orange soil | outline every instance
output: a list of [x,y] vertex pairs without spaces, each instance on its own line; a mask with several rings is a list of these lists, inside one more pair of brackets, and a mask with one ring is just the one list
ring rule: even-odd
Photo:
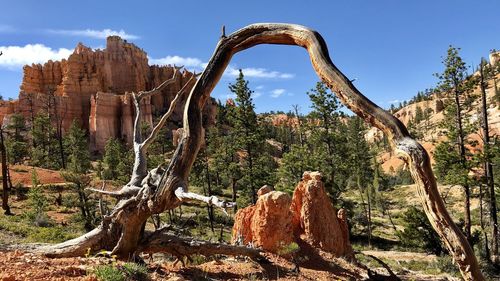
[[35,168],[40,184],[59,184],[65,182],[61,175],[59,171],[57,171],[36,167],[25,165],[9,165],[10,170],[11,180],[13,185],[20,184],[24,186],[32,186],[32,172]]

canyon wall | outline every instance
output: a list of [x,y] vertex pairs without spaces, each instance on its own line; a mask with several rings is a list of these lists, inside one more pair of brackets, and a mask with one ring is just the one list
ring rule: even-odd
[[[0,121],[14,113],[22,113],[29,122],[37,113],[48,110],[62,120],[63,132],[68,130],[74,120],[79,122],[82,127],[88,130],[90,138],[91,151],[102,152],[106,141],[111,138],[121,138],[130,144],[132,140],[133,121],[135,112],[132,100],[131,92],[137,92],[151,89],[173,76],[174,68],[170,66],[149,65],[147,54],[141,49],[117,36],[109,36],[107,40],[106,48],[102,50],[94,50],[79,43],[69,58],[61,61],[49,61],[44,64],[25,65],[23,69],[23,77],[18,100],[0,103]],[[177,78],[173,84],[166,87],[161,93],[142,100],[142,121],[152,125],[154,117],[164,113],[177,92],[185,85],[193,74],[184,70]],[[179,102],[167,126],[172,130],[182,126],[182,113],[187,96],[187,92]],[[210,100],[207,104],[204,114],[205,120],[210,123],[214,123],[215,113],[214,101]],[[186,88],[188,93],[194,83]]]

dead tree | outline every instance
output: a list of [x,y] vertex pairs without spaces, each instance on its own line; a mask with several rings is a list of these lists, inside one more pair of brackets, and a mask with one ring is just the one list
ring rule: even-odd
[[2,176],[2,185],[3,189],[2,196],[2,207],[4,211],[5,215],[12,215],[8,202],[9,198],[10,190],[10,188],[8,180],[7,153],[4,141],[4,132],[2,127],[0,125],[0,151],[2,170],[1,168]]
[[420,144],[411,138],[405,126],[396,118],[367,99],[331,61],[325,41],[317,32],[302,26],[289,24],[273,24],[265,23],[247,26],[227,36],[223,33],[207,66],[188,96],[184,112],[183,124],[184,128],[182,137],[170,162],[166,168],[152,169],[146,176],[137,190],[121,198],[109,215],[104,218],[100,226],[85,235],[63,243],[44,248],[44,253],[54,257],[84,255],[89,248],[93,251],[108,249],[121,258],[128,258],[140,251],[158,251],[175,252],[178,248],[182,249],[181,255],[213,253],[215,248],[218,254],[243,255],[259,257],[258,251],[245,249],[239,247],[205,243],[197,243],[187,246],[185,240],[175,239],[159,230],[149,234],[143,231],[146,220],[152,215],[176,208],[185,200],[199,200],[223,208],[233,205],[213,197],[206,197],[188,192],[188,177],[204,136],[204,130],[202,126],[202,110],[212,91],[220,79],[234,54],[260,44],[271,44],[294,45],[304,47],[309,53],[313,68],[320,77],[346,106],[367,122],[380,129],[386,134],[398,156],[406,162],[416,183],[417,190],[428,218],[455,260],[465,280],[484,280],[473,252],[465,237],[451,219],[439,194],[427,152]]

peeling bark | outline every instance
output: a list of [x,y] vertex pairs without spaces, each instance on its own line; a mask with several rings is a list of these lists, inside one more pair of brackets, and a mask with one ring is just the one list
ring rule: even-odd
[[[183,118],[184,126],[183,134],[172,159],[165,171],[157,174],[159,178],[158,184],[143,183],[136,195],[126,200],[122,199],[108,217],[110,222],[108,227],[101,227],[93,231],[106,235],[107,248],[114,246],[113,253],[123,258],[129,257],[137,250],[147,250],[147,242],[154,246],[154,243],[141,240],[142,227],[150,216],[179,206],[182,202],[175,194],[179,187],[187,189],[187,180],[203,139],[202,110],[211,92],[219,81],[234,54],[260,44],[277,44],[301,46],[308,51],[312,65],[318,75],[340,99],[342,103],[367,122],[380,129],[387,135],[392,147],[409,166],[425,211],[431,223],[440,236],[456,262],[465,280],[484,280],[473,252],[466,239],[451,219],[439,194],[427,152],[420,144],[411,138],[405,126],[396,118],[367,99],[331,61],[325,41],[317,32],[302,26],[289,24],[269,24],[265,23],[247,26],[227,36],[222,34],[215,51],[206,68],[192,90],[187,100]],[[175,242],[169,239],[170,243],[161,243],[162,247],[174,246]],[[90,243],[91,250],[96,250],[95,245]],[[61,245],[54,245],[55,249],[61,249]],[[77,253],[81,255],[81,251],[74,251],[73,254]],[[140,240],[146,243],[139,245]],[[85,240],[81,237],[77,239]]]

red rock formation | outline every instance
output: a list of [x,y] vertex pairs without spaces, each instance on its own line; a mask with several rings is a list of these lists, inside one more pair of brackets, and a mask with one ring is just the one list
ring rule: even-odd
[[254,214],[255,210],[255,206],[248,206],[248,207],[240,209],[236,212],[234,219],[234,224],[232,230],[232,236],[231,243],[234,244],[247,245],[253,243],[253,239],[251,226],[252,218]]
[[341,224],[337,218],[336,211],[327,195],[319,172],[305,172],[302,179],[298,184],[294,192],[290,210],[293,214],[292,222],[294,235],[315,247],[334,254],[337,256],[350,256],[353,250],[347,246],[349,242],[345,240],[345,235],[341,228]]
[[262,187],[258,192],[259,197],[255,206],[251,206],[241,209],[236,213],[232,236],[232,243],[238,243],[246,245],[250,243],[271,252],[279,253],[280,249],[294,241],[301,240],[315,248],[332,253],[337,256],[352,257],[353,252],[349,239],[349,234],[345,210],[341,209],[338,215],[326,193],[319,172],[305,172],[301,181],[296,187],[292,200],[287,194],[277,191],[272,191],[271,187],[267,186]]
[[271,191],[259,197],[255,206],[255,210],[251,222],[252,240],[255,246],[268,251],[277,253],[284,247],[290,244],[293,240],[292,224],[291,219],[292,215],[290,212],[291,197],[287,194],[279,191]]
[[232,232],[232,243],[236,243],[245,245],[252,244],[256,247],[260,247],[264,250],[277,253],[285,246],[293,242],[293,237],[290,208],[291,199],[289,195],[285,193],[277,191],[272,191],[271,187],[266,185],[259,189],[259,196],[256,205],[247,207],[239,210],[236,214]]
[[345,209],[340,209],[337,214],[337,218],[339,222],[343,240],[344,246],[346,250],[346,256],[352,257],[354,253],[350,242],[349,233],[349,229],[347,219],[347,214]]
[[[51,108],[63,117],[63,131],[67,130],[75,119],[89,131],[92,150],[102,151],[106,142],[110,138],[122,138],[131,144],[134,113],[134,109],[129,92],[135,92],[151,89],[173,76],[173,66],[149,66],[147,55],[143,50],[117,36],[109,36],[107,40],[107,44],[105,50],[93,50],[79,43],[67,60],[57,61],[49,61],[43,65],[39,64],[23,67],[24,74],[18,100],[7,104],[0,104],[0,121],[6,115],[18,112],[24,115],[30,121],[31,111],[38,112],[46,108],[50,96],[54,96]],[[172,85],[163,90],[161,94],[143,100],[143,121],[151,124],[154,116],[165,112],[174,96],[189,79],[193,73],[183,72]],[[181,125],[183,109],[187,95],[185,95],[178,103],[168,126],[172,129]],[[212,100],[206,106],[205,114],[206,124],[213,123],[215,107]]]

